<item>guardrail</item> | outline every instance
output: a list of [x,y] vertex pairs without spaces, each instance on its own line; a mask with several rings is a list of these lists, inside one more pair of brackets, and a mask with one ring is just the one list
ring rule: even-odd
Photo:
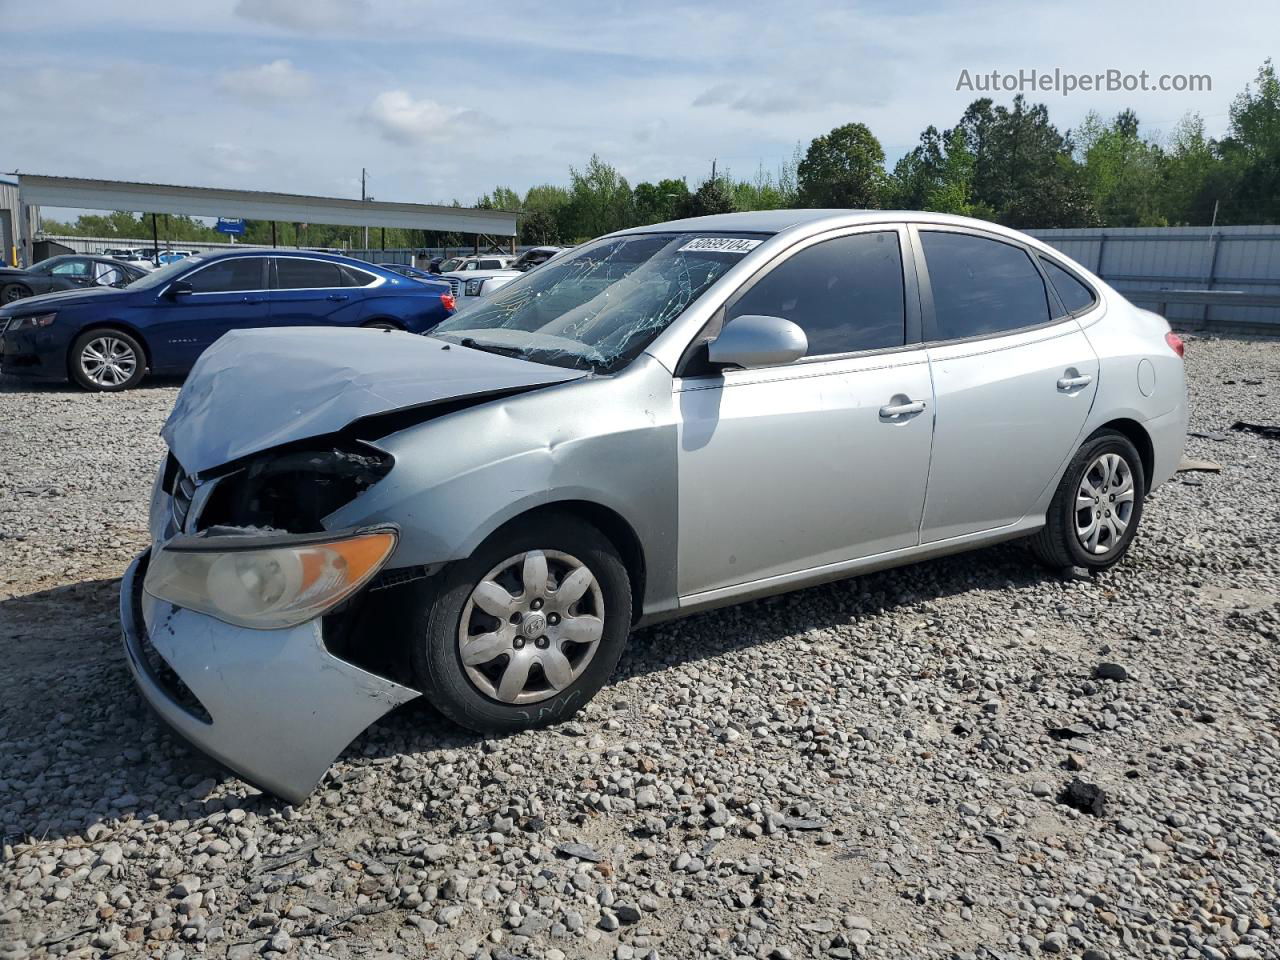
[[[1187,305],[1209,307],[1261,307],[1280,308],[1280,294],[1270,294],[1225,290],[1148,289],[1144,290],[1119,290],[1123,296],[1136,304],[1156,304],[1156,312],[1167,317],[1169,305]],[[1260,317],[1244,321],[1235,321],[1207,317],[1207,314],[1198,320],[1174,319],[1175,324],[1212,330],[1254,332],[1280,336],[1280,316]]]

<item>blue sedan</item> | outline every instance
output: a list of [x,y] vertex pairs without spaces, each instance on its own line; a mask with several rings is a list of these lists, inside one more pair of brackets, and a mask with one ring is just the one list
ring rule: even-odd
[[410,279],[373,264],[339,256],[298,251],[258,250],[189,256],[145,276],[122,289],[79,289],[27,298],[0,309],[0,372],[42,380],[72,380],[90,391],[118,391],[136,386],[147,371],[164,375],[186,375],[203,350],[228,331],[255,327],[340,326],[427,332],[456,309],[448,283]]

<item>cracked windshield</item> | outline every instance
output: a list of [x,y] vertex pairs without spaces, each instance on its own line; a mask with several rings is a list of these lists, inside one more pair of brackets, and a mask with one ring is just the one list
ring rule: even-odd
[[747,235],[660,233],[619,237],[592,244],[523,276],[477,306],[448,318],[431,332],[434,337],[473,348],[561,366],[612,372],[633,359],[681,312],[764,238]]

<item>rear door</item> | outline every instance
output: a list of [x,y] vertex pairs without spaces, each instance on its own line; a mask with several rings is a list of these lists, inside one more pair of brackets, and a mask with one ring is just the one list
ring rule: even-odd
[[970,229],[920,225],[912,228],[913,242],[920,262],[923,317],[936,403],[936,423],[921,540],[923,544],[1007,526],[1026,516],[1076,447],[1097,388],[1098,359],[1076,321],[1063,313],[1043,277],[1039,261],[1027,248],[1009,239]]
[[266,326],[268,322],[267,289],[267,256],[246,256],[217,260],[180,277],[191,285],[192,293],[161,299],[159,333],[167,347],[166,354],[177,368],[188,368],[208,346],[229,330]]
[[356,318],[357,311],[344,310],[358,295],[344,275],[344,265],[332,261],[300,257],[273,257],[273,279],[270,297],[272,326],[329,325]]

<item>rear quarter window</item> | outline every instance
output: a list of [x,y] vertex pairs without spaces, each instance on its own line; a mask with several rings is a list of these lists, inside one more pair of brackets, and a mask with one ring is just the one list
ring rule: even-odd
[[1088,309],[1096,303],[1096,295],[1086,284],[1071,273],[1051,260],[1041,256],[1040,260],[1053,287],[1066,310],[1054,310],[1057,315],[1074,314]]

